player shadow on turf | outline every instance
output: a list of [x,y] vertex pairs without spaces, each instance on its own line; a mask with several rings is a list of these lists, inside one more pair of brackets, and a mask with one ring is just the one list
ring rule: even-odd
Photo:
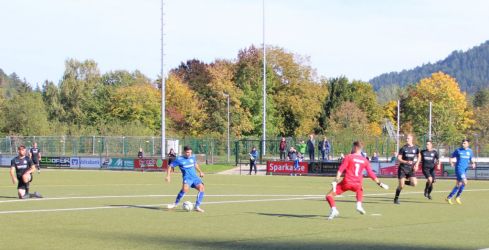
[[0,198],[11,199],[16,199],[19,197],[15,196],[0,196]]
[[156,206],[152,206],[136,205],[110,205],[108,206],[115,207],[119,207],[132,208],[136,208],[152,210],[167,210],[160,207]]
[[248,212],[254,214],[266,216],[282,217],[293,218],[311,218],[322,217],[326,217],[323,215],[306,215],[292,214],[274,213],[260,213]]
[[[419,200],[419,198],[411,198],[408,197],[401,199],[401,203],[406,203],[425,204],[436,204],[441,205],[439,204],[446,205],[446,202],[443,200],[439,200],[435,199],[431,200],[427,200],[426,198],[422,198],[425,200]],[[368,197],[368,199],[376,199],[380,202],[374,202],[377,203],[392,203],[393,199],[394,198],[389,197],[377,196],[375,197]]]

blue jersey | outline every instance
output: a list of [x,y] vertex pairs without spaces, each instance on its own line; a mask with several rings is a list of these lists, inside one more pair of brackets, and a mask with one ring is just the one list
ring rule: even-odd
[[173,168],[178,166],[181,170],[183,179],[191,179],[198,178],[197,174],[196,173],[196,167],[195,169],[196,162],[195,155],[194,157],[193,155],[188,158],[187,158],[183,156],[179,156],[169,165]]
[[461,147],[462,148],[459,148],[452,153],[452,158],[456,158],[457,160],[456,165],[456,169],[460,171],[465,171],[469,168],[470,164],[472,161],[473,153],[471,149],[469,148],[465,149]]

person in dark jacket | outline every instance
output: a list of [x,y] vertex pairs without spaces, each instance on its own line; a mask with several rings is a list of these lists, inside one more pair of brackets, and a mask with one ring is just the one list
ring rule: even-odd
[[168,164],[171,164],[176,158],[176,154],[173,148],[171,148],[168,154]]
[[307,142],[307,149],[309,156],[310,161],[314,161],[315,159],[315,145],[314,136],[312,133],[309,137],[309,140]]
[[330,149],[331,147],[329,141],[328,142],[327,137],[324,137],[324,139],[318,143],[318,148],[321,153],[322,160],[329,160]]
[[287,144],[285,137],[282,137],[282,138],[279,145],[280,156],[280,160],[285,160],[286,156]]

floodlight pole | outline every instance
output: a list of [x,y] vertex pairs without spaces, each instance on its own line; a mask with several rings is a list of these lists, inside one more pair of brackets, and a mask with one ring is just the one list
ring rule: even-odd
[[161,79],[161,158],[164,159],[166,155],[166,114],[165,109],[166,111],[166,86],[164,72],[164,0],[161,0],[161,73],[160,71]]
[[396,152],[399,152],[400,136],[400,100],[398,100],[397,105],[397,133],[396,148]]
[[429,133],[428,137],[430,141],[432,138],[432,103],[430,100],[429,107]]
[[266,153],[266,142],[265,144],[266,138],[266,97],[267,99],[266,92],[266,53],[265,32],[265,0],[262,0],[262,24],[263,52],[263,107],[262,136],[262,155],[263,157]]
[[228,94],[223,93],[223,94],[227,99],[227,161],[229,164],[230,160],[230,95]]

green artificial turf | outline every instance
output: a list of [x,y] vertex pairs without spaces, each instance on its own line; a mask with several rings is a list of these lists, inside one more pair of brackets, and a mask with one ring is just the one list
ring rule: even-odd
[[[337,198],[337,206],[340,212],[340,217],[332,221],[325,220],[330,208],[323,199],[333,178],[327,177],[249,176],[234,176],[209,174],[205,176],[206,195],[203,206],[205,213],[185,212],[180,208],[168,212],[164,205],[173,202],[181,184],[180,174],[174,175],[171,183],[164,183],[164,174],[151,172],[88,171],[72,170],[47,170],[35,175],[31,190],[41,192],[46,199],[17,201],[15,185],[11,184],[7,169],[1,169],[0,196],[0,249],[243,249],[477,249],[489,247],[489,181],[470,181],[463,196],[464,205],[447,205],[444,198],[453,185],[454,180],[441,180],[436,183],[434,197],[431,201],[423,197],[424,180],[420,179],[418,188],[407,187],[401,195],[401,205],[393,205],[392,200],[396,179],[384,179],[392,188],[387,191],[381,189],[368,179],[365,179],[365,196],[364,205],[367,215],[360,215],[355,210],[355,197],[351,192]],[[183,200],[195,201],[196,190],[192,190]]]

